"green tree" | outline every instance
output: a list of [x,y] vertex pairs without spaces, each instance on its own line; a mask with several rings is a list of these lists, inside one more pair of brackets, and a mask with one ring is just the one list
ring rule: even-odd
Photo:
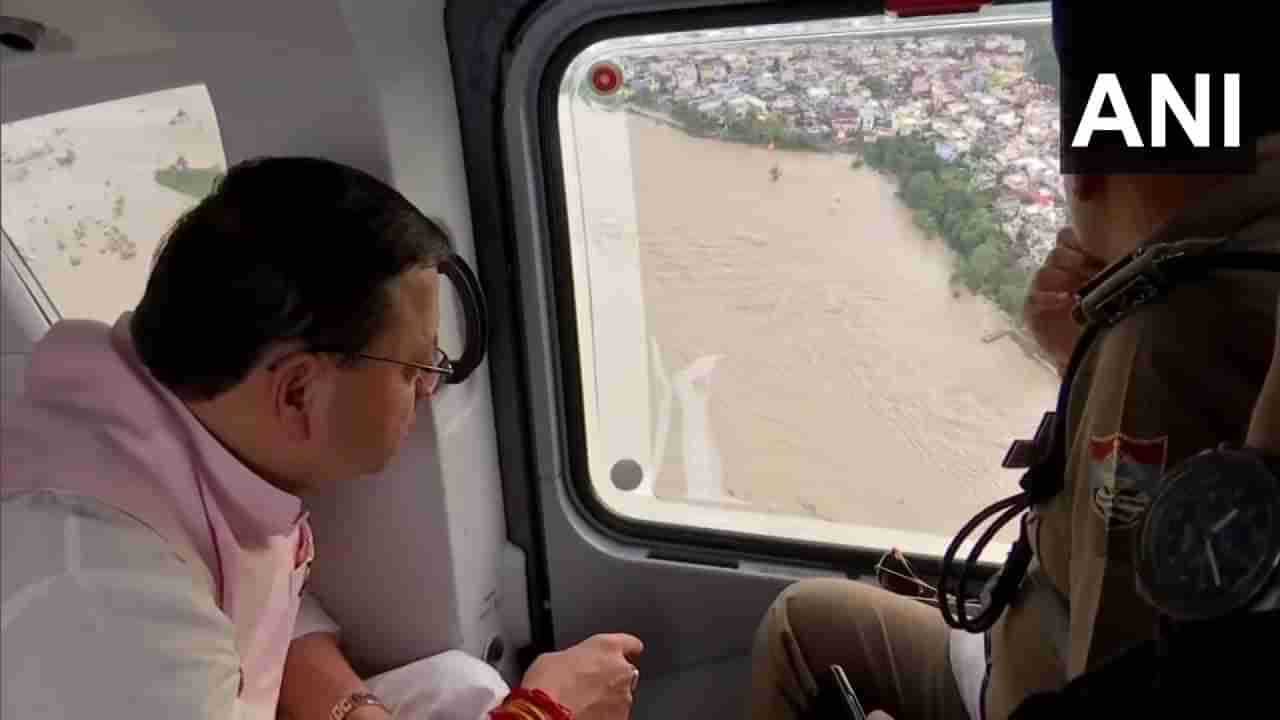
[[1019,315],[1032,274],[1017,264],[1017,252],[1001,226],[992,207],[995,198],[993,192],[973,190],[974,173],[992,150],[982,147],[975,156],[971,153],[960,161],[945,162],[936,152],[937,135],[914,132],[881,138],[863,145],[861,151],[864,162],[879,171],[894,174],[898,181],[897,196],[912,210],[915,224],[930,235],[938,235],[957,253],[951,282],[986,296],[1004,311],[1015,317]]
[[673,103],[670,113],[672,118],[688,131],[694,134],[704,134],[710,131],[715,125],[711,119],[696,109],[687,101],[680,100]]
[[967,212],[973,210],[977,205],[975,194],[969,189],[971,172],[959,167],[949,167],[941,170],[938,174],[942,190],[942,201],[948,212]]
[[943,206],[943,190],[933,172],[921,170],[915,173],[907,185],[906,198],[909,207],[925,209],[931,213],[941,210]]
[[931,236],[940,234],[941,229],[933,213],[925,209],[919,209],[914,212],[916,224],[926,233]]
[[953,280],[960,282],[964,285],[972,292],[976,293],[980,291],[984,278],[967,258],[961,257],[957,259],[956,271],[953,276]]
[[1025,289],[1019,285],[1004,285],[999,288],[997,296],[997,305],[1012,316],[1017,317],[1021,314],[1026,295]]
[[953,233],[946,236],[949,245],[963,256],[967,257],[985,242],[986,238],[979,225],[973,221],[972,216],[968,216],[960,223],[958,228]]
[[969,257],[969,261],[974,271],[984,282],[989,278],[994,275],[1000,264],[1000,255],[997,249],[989,242],[985,242],[973,250]]
[[879,142],[871,142],[864,147],[863,154],[863,161],[873,169],[880,170],[884,168],[884,145]]
[[764,116],[762,123],[768,141],[775,142],[781,139],[785,135],[786,129],[785,119],[779,113],[770,113]]

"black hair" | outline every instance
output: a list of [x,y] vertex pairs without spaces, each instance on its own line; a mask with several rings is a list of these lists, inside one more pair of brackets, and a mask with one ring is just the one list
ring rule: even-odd
[[131,317],[130,328],[138,354],[155,378],[184,399],[210,400],[242,381],[271,344],[298,339],[309,349],[336,352],[349,358],[372,342],[388,323],[391,281],[408,269],[436,266],[451,254],[446,233],[398,192],[365,172],[328,160],[305,157],[273,157],[248,160],[231,167],[209,195],[178,219],[159,249],[142,298]]

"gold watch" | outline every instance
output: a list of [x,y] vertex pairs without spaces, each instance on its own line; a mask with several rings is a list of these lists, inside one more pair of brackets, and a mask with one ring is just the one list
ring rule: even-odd
[[390,715],[390,710],[383,704],[379,698],[371,693],[361,691],[353,693],[336,704],[332,709],[330,713],[331,720],[345,720],[350,713],[358,707],[371,705],[379,707]]

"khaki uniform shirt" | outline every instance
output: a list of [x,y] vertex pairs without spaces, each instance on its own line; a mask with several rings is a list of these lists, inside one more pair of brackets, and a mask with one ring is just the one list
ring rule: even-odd
[[[991,630],[991,668],[985,698],[986,720],[1002,720],[1033,691],[1053,690],[1112,656],[1154,636],[1156,613],[1137,595],[1133,554],[1141,520],[1165,472],[1189,456],[1224,442],[1242,442],[1270,363],[1276,330],[1276,312],[1280,273],[1216,271],[1205,280],[1177,287],[1167,297],[1140,308],[1095,338],[1072,385],[1067,416],[1067,464],[1064,488],[1056,497],[1032,511],[1028,532],[1036,555],[1019,596]],[[1258,172],[1220,186],[1159,233],[1152,242],[1232,236],[1231,248],[1280,252],[1280,157],[1262,161]]]

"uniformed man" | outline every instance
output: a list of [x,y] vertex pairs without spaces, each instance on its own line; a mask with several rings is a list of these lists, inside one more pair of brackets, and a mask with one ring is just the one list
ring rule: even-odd
[[[1271,358],[1276,332],[1276,274],[1223,271],[1178,289],[1161,302],[1141,307],[1094,340],[1070,388],[1064,490],[1029,512],[1028,534],[1035,557],[1014,601],[987,634],[949,629],[936,607],[860,583],[838,580],[805,580],[785,590],[768,611],[757,633],[748,717],[754,720],[802,718],[818,669],[842,664],[866,709],[881,709],[901,720],[932,718],[1003,720],[1031,694],[1054,689],[1155,634],[1155,612],[1137,595],[1132,555],[1135,532],[1164,470],[1202,449],[1243,440]],[[1275,106],[1246,106],[1259,138],[1257,171],[1246,175],[1150,175],[1088,174],[1069,177],[1066,187],[1073,223],[1034,280],[1023,317],[1036,339],[1064,365],[1081,333],[1071,318],[1072,292],[1101,269],[1145,243],[1225,237],[1252,250],[1280,251],[1280,115]],[[1261,72],[1262,66],[1247,64],[1262,46],[1249,18],[1160,4],[1137,23],[1100,24],[1083,28],[1055,1],[1055,37],[1063,76],[1076,71],[1085,52],[1095,61],[1129,42],[1141,42],[1152,67],[1184,57],[1212,59],[1214,70],[1231,58],[1244,58],[1241,70]],[[1109,12],[1115,4],[1075,3],[1069,11]]]
[[1275,504],[1280,498],[1280,337],[1278,331],[1268,376],[1256,402],[1245,442],[1207,449],[1166,473],[1139,532],[1137,565],[1139,591],[1160,611],[1160,625],[1155,639],[1135,645],[1073,680],[1060,690],[1036,693],[1016,708],[1010,720],[1074,720],[1081,717],[1250,717],[1274,701],[1275,666],[1263,659],[1280,637],[1280,549],[1277,545]]

